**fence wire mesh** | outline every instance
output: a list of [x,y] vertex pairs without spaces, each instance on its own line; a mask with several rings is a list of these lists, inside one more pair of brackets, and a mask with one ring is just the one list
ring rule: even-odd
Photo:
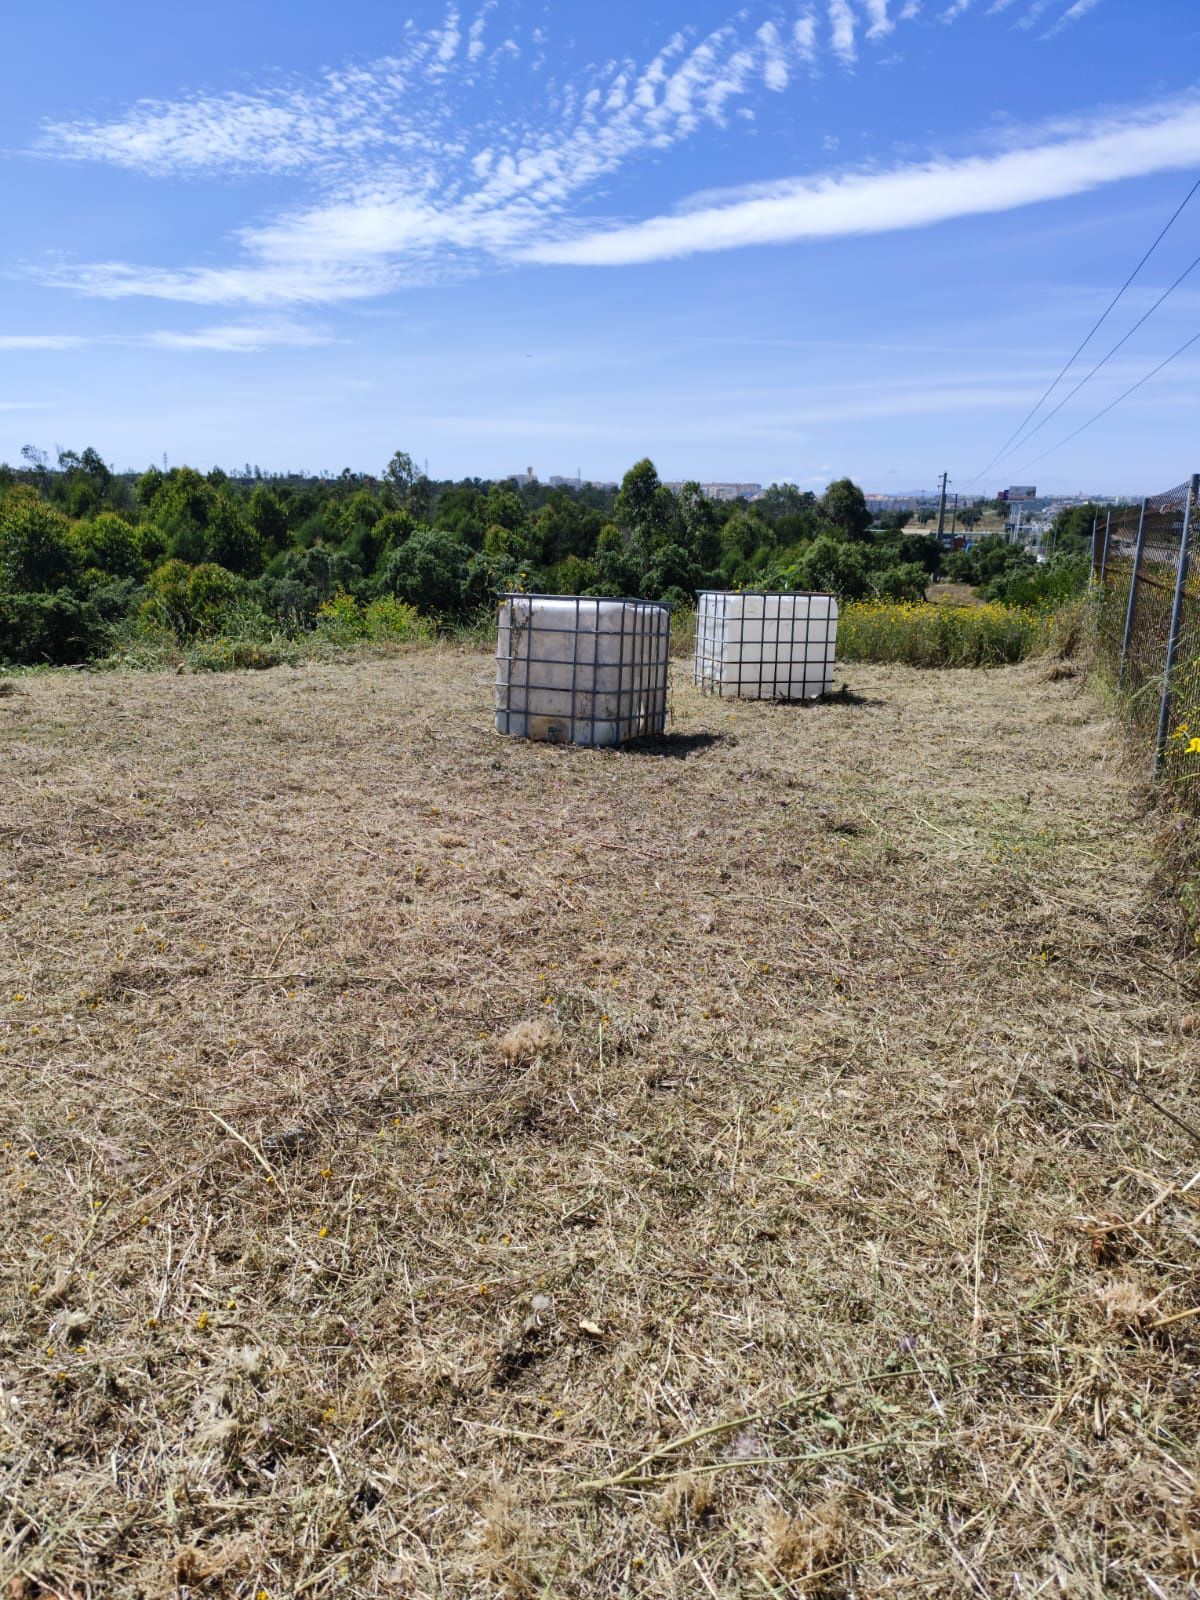
[[1200,758],[1187,747],[1200,733],[1200,554],[1195,550],[1200,533],[1200,508],[1197,504],[1197,477],[1185,483],[1098,517],[1093,538],[1093,572],[1096,584],[1098,642],[1101,656],[1117,684],[1119,709],[1136,737],[1154,751],[1155,772],[1179,782],[1179,790],[1193,808],[1200,809]]

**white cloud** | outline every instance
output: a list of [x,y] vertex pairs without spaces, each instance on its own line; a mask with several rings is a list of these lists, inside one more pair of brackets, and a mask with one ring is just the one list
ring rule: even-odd
[[763,80],[769,91],[780,92],[786,90],[789,80],[788,55],[775,22],[768,21],[759,28],[756,36],[763,53]]
[[817,19],[814,13],[810,10],[796,18],[793,27],[793,43],[798,56],[807,63],[815,62],[817,55]]
[[256,353],[272,346],[312,346],[331,342],[328,335],[319,330],[291,322],[273,321],[261,324],[234,323],[189,330],[156,330],[146,333],[82,335],[0,335],[0,350],[36,350],[41,351],[74,350],[86,345],[144,346],[174,350],[206,350],[234,353]]
[[[101,161],[157,176],[200,174],[231,170],[289,174],[343,168],[393,152],[427,165],[442,158],[455,126],[454,87],[470,88],[487,65],[484,33],[487,17],[497,0],[486,0],[467,30],[467,49],[460,53],[463,36],[459,11],[452,5],[441,26],[423,34],[413,29],[400,52],[369,63],[326,71],[316,80],[283,82],[248,93],[198,94],[172,101],[142,100],[114,121],[49,121],[42,130],[37,152],[60,158]],[[508,39],[494,51],[493,64],[518,48]]]
[[895,23],[888,17],[888,0],[863,0],[871,23],[868,28],[867,37],[873,39],[885,37],[895,29]]
[[831,48],[843,65],[852,65],[856,59],[855,27],[856,19],[848,0],[829,0],[828,8]]
[[1034,0],[1027,12],[1017,21],[1017,27],[1023,30],[1032,30],[1050,6],[1053,0]]
[[1200,165],[1200,100],[1121,119],[1111,119],[1075,135],[994,155],[934,161],[883,172],[837,174],[758,188],[741,200],[563,240],[550,240],[522,251],[523,259],[565,264],[616,265],[647,262],[750,245],[883,232],[926,226],[955,218],[1004,211],[1046,200],[1065,198],[1118,180]]
[[486,23],[486,9],[491,9],[485,7],[485,11],[475,18],[468,31],[468,40],[467,57],[468,61],[474,63],[483,55],[485,50],[484,35]]
[[333,303],[382,295],[396,285],[396,276],[358,265],[311,262],[248,263],[226,268],[159,269],[118,262],[91,263],[78,267],[57,267],[43,275],[48,284],[104,299],[143,297],[201,305],[249,304],[256,305]]
[[1080,21],[1099,4],[1099,0],[1076,0],[1061,17],[1047,31],[1042,37],[1047,39],[1053,37],[1075,22]]
[[233,353],[257,353],[274,346],[311,346],[329,343],[329,337],[319,331],[291,323],[273,323],[264,325],[242,324],[217,325],[190,331],[159,330],[145,335],[141,341],[157,348],[175,350],[200,350]]
[[[398,50],[389,57],[243,93],[140,102],[111,122],[57,122],[45,128],[39,152],[48,157],[106,162],[157,177],[259,172],[307,179],[307,187],[288,209],[240,228],[219,264],[165,267],[118,261],[52,264],[39,275],[52,284],[106,299],[140,296],[204,306],[294,306],[359,300],[477,270],[482,261],[571,260],[722,248],[744,222],[750,237],[803,237],[817,214],[850,215],[859,189],[888,177],[847,174],[723,199],[721,204],[580,238],[570,236],[579,198],[628,164],[667,152],[708,128],[754,120],[754,98],[793,91],[793,75],[828,61],[850,69],[856,61],[858,16],[850,0],[801,0],[790,25],[747,9],[707,34],[677,31],[649,61],[616,60],[529,93],[529,65],[515,37],[488,48],[484,24],[500,0],[484,0],[467,21],[454,3],[432,30],[406,24]],[[917,0],[896,9],[884,0],[861,0],[868,38],[881,38],[918,14]],[[520,37],[536,51],[546,42],[541,28]],[[935,191],[940,165],[932,163],[921,190]],[[523,74],[514,93],[501,74]]]
[[78,336],[66,335],[18,334],[20,335],[0,335],[0,350],[61,350],[74,348],[84,343],[84,339]]
[[448,11],[445,24],[438,38],[435,61],[435,70],[443,70],[455,57],[462,38],[459,13],[453,5]]

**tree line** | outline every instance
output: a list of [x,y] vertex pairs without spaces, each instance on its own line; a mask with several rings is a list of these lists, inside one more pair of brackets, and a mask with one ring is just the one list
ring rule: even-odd
[[[506,590],[637,596],[688,605],[698,587],[830,590],[842,598],[920,599],[929,583],[958,559],[927,534],[907,531],[904,512],[873,519],[861,489],[849,479],[836,480],[820,495],[776,483],[753,503],[714,503],[692,482],[676,492],[662,483],[651,460],[635,463],[616,491],[590,486],[549,488],[535,481],[430,481],[399,451],[378,476],[345,471],[338,478],[237,476],[182,467],[115,474],[94,449],[58,452],[56,463],[27,446],[22,467],[0,464],[0,661],[70,663],[105,653],[116,627],[169,630],[181,637],[225,630],[303,632],[335,598],[348,596],[364,605],[390,596],[438,622],[453,624],[481,614]],[[1006,545],[997,569],[1037,577],[1031,559]]]

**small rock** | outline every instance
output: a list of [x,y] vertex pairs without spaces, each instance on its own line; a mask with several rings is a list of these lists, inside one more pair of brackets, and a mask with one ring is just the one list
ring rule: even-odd
[[299,1149],[307,1137],[307,1129],[301,1126],[294,1126],[277,1133],[265,1136],[262,1140],[263,1150],[272,1152],[291,1153]]

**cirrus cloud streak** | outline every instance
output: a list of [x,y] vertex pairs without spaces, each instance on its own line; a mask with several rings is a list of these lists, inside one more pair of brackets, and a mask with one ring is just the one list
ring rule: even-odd
[[927,162],[880,172],[862,172],[783,182],[766,190],[760,185],[746,198],[522,247],[520,257],[530,262],[601,266],[641,264],[733,248],[917,228],[963,217],[1007,211],[1043,201],[1068,198],[1116,181],[1200,165],[1200,102],[1192,101],[1176,107],[1103,122],[1078,135],[992,155]]

